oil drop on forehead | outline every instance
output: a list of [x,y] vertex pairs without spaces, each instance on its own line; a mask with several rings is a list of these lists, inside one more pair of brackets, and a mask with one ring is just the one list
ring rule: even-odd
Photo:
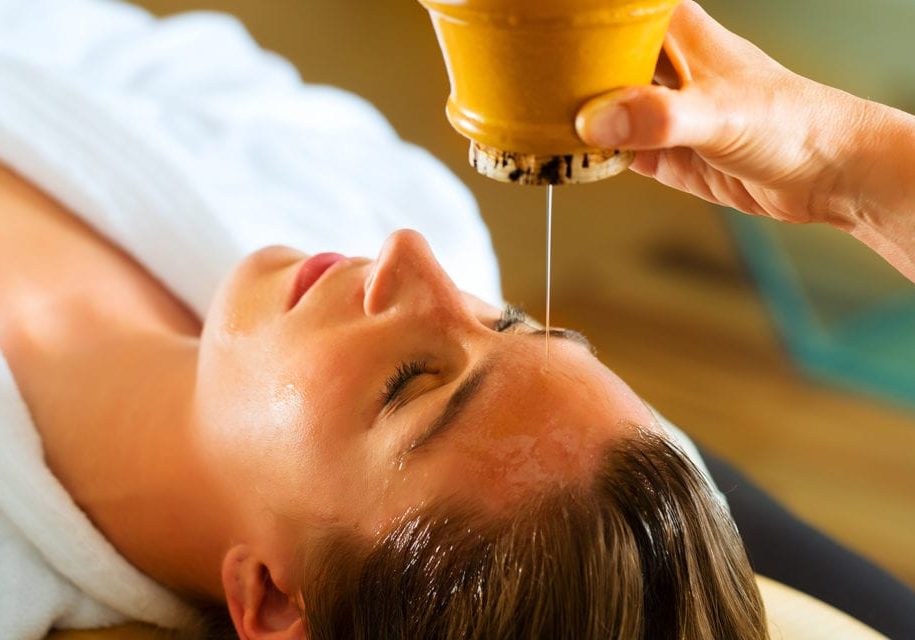
[[547,208],[546,231],[546,297],[545,330],[545,350],[547,367],[549,365],[550,355],[551,308],[551,273],[552,251],[552,233],[553,211],[553,184],[547,186]]

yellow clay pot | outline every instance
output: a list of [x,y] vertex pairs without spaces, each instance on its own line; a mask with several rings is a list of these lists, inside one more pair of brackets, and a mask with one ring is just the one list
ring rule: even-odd
[[589,99],[616,88],[650,83],[671,17],[679,0],[419,0],[429,12],[443,53],[452,87],[446,113],[454,129],[471,140],[471,161],[482,174],[502,181],[529,184],[557,184],[598,180],[623,171],[632,160],[632,154],[588,148],[576,135],[574,121],[579,108]]

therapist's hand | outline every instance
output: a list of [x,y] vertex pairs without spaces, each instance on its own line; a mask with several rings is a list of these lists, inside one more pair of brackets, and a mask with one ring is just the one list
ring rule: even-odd
[[853,214],[837,204],[839,190],[852,181],[846,174],[846,160],[860,142],[860,124],[869,118],[870,103],[790,72],[749,42],[725,29],[692,0],[684,0],[674,14],[654,86],[628,88],[594,99],[583,107],[575,124],[584,142],[597,147],[637,150],[633,170],[662,183],[719,204],[789,222],[829,222],[848,229],[852,223],[844,217]]
[[790,72],[747,41],[726,30],[692,0],[684,0],[675,12],[656,74],[656,85],[623,89],[590,101],[580,112],[575,125],[584,142],[597,147],[636,150],[633,170],[674,188],[749,213],[795,223],[824,222],[853,234],[915,283],[915,115],[841,92]]

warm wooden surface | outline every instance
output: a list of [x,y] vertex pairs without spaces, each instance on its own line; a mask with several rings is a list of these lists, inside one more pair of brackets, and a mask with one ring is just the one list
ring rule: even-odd
[[837,610],[805,594],[765,578],[757,578],[765,602],[770,638],[774,640],[834,640],[839,638],[851,640],[887,640],[884,636]]
[[[915,414],[806,379],[787,360],[720,217],[703,204],[629,175],[598,185],[557,190],[555,242],[555,318],[590,335],[602,358],[650,401],[707,446],[731,460],[798,513],[915,586]],[[476,176],[465,164],[466,143],[450,130],[442,113],[448,82],[425,14],[414,0],[270,0],[143,0],[139,3],[164,14],[191,8],[215,8],[237,13],[262,44],[295,61],[308,81],[333,84],[359,92],[380,107],[404,137],[427,147],[451,166],[475,192],[490,226],[501,261],[506,295],[540,316],[543,303],[544,191],[494,184]]]

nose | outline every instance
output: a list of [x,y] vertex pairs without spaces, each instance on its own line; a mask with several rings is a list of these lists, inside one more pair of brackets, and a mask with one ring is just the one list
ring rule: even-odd
[[435,311],[444,320],[447,315],[468,317],[469,313],[459,291],[435,258],[426,240],[420,233],[410,230],[402,230],[394,233],[386,241],[367,279],[363,306],[366,315],[378,315],[397,308],[419,313]]

